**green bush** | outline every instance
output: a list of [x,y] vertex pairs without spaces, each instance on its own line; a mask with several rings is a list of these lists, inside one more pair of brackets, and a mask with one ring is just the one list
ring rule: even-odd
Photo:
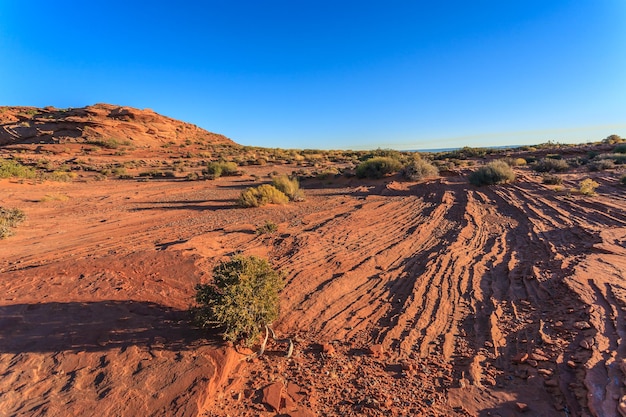
[[591,171],[602,171],[607,169],[611,169],[615,167],[615,165],[613,161],[609,159],[602,159],[594,161],[593,161],[587,165],[587,168]]
[[562,172],[567,171],[570,167],[566,160],[559,159],[545,158],[535,162],[533,166],[533,169],[538,172]]
[[300,201],[304,200],[304,195],[300,187],[299,182],[297,178],[290,178],[286,175],[280,175],[272,178],[272,184],[275,188],[279,190],[289,197],[290,200],[295,201]]
[[8,178],[12,177],[27,178],[36,178],[36,172],[33,168],[23,165],[16,161],[12,160],[8,160],[0,159],[0,178]]
[[209,284],[200,284],[195,287],[196,291],[195,299],[197,304],[192,310],[196,324],[202,327],[218,325],[224,328],[223,335],[225,340],[233,341],[244,340],[246,345],[251,345],[257,340],[261,330],[277,318],[279,314],[279,292],[285,286],[282,274],[274,270],[266,260],[252,256],[248,257],[236,256],[230,260],[219,264],[213,269],[213,282]]
[[479,168],[468,176],[470,183],[480,186],[481,185],[488,185],[508,183],[515,180],[515,174],[512,168],[504,161],[497,160],[489,163],[486,165]]
[[613,151],[615,153],[626,154],[626,144],[621,144],[617,146],[616,146]]
[[356,176],[359,178],[369,178],[378,179],[390,174],[398,172],[402,167],[402,163],[396,159],[389,157],[374,157],[359,164],[356,169]]
[[206,168],[202,170],[203,177],[210,179],[215,179],[221,176],[232,176],[239,175],[239,172],[237,164],[233,162],[209,162]]
[[579,185],[580,186],[579,191],[581,194],[586,195],[594,195],[596,190],[599,185],[598,183],[589,178],[586,179],[581,181]]
[[239,199],[239,204],[244,207],[258,207],[267,204],[285,204],[289,202],[289,198],[284,193],[273,186],[268,184],[264,184],[254,188],[249,188],[242,192]]
[[406,165],[402,168],[401,172],[402,176],[408,180],[413,181],[418,181],[425,178],[434,177],[438,176],[439,172],[438,168],[434,165],[428,161],[420,158],[416,158],[411,161]]

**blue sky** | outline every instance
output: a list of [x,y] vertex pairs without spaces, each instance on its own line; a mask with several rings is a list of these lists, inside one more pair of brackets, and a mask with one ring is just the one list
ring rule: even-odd
[[303,1],[296,0],[164,2],[158,1],[101,2],[71,1],[62,2],[1,0],[0,7],[0,105],[79,107],[100,102],[145,108],[221,133],[241,144],[287,148],[360,149],[385,148],[412,149],[540,143],[550,140],[568,143],[598,140],[615,133],[626,137],[626,1],[620,0],[430,1]]

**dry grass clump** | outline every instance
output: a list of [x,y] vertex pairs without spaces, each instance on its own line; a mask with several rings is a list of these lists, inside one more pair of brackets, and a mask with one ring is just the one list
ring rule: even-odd
[[552,185],[561,185],[563,182],[562,178],[558,176],[550,174],[545,174],[542,176],[542,180],[543,184]]
[[570,167],[566,160],[559,159],[545,158],[538,161],[533,165],[533,169],[538,172],[562,172],[567,171]]
[[505,162],[500,160],[492,161],[486,165],[479,168],[470,174],[469,179],[470,183],[480,186],[483,185],[488,185],[509,183],[515,180],[515,174],[512,168]]
[[356,176],[359,178],[365,178],[380,179],[387,175],[395,173],[402,169],[402,163],[397,159],[390,157],[382,156],[384,157],[374,157],[364,161],[359,164],[356,169]]
[[254,188],[249,188],[242,192],[239,199],[239,204],[244,207],[259,207],[268,204],[285,204],[289,202],[289,197],[272,185],[264,184]]
[[210,179],[214,179],[218,178],[222,176],[233,176],[240,175],[240,170],[239,172],[238,165],[234,162],[209,162],[206,167],[202,171],[203,177]]
[[439,169],[429,161],[422,159],[418,157],[409,162],[402,168],[401,172],[402,176],[408,180],[413,181],[417,181],[421,180],[425,178],[435,177],[439,175]]
[[585,195],[594,195],[596,190],[599,185],[600,184],[596,182],[589,178],[586,179],[581,181],[579,185],[579,193]]
[[271,234],[275,233],[278,229],[278,225],[275,223],[271,221],[267,220],[263,225],[257,227],[256,230],[256,234],[258,235]]
[[0,207],[0,239],[6,238],[14,234],[13,230],[17,225],[25,220],[25,215],[23,211],[19,209],[15,208],[8,208]]
[[291,178],[286,175],[280,175],[272,178],[272,185],[277,189],[284,193],[292,201],[304,201],[304,194],[300,187],[299,182],[297,178]]

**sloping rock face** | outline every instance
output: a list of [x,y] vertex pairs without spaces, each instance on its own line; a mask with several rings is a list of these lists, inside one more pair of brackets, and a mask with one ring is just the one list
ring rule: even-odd
[[235,143],[223,135],[209,132],[194,125],[163,116],[148,109],[143,110],[106,104],[98,104],[81,108],[59,109],[52,107],[41,108],[29,107],[0,107],[0,146],[23,144],[52,144],[95,143],[111,147],[122,145],[131,145],[136,147],[151,148],[161,147],[166,144],[173,145],[188,142],[211,144],[224,144],[231,145]]

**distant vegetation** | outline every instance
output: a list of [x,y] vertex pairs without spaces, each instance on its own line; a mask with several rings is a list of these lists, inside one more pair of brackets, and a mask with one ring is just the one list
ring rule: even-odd
[[278,225],[275,223],[270,221],[266,221],[263,225],[257,227],[256,230],[256,234],[259,235],[271,234],[275,233],[278,229]]
[[379,179],[390,174],[396,173],[402,169],[402,163],[397,159],[390,157],[374,157],[362,162],[356,167],[356,176],[359,178],[364,178]]
[[470,183],[480,186],[483,185],[489,185],[509,183],[515,180],[515,174],[513,170],[506,162],[499,160],[490,163],[477,169],[469,175],[469,179]]
[[252,256],[248,257],[236,256],[230,260],[219,264],[213,269],[213,282],[209,284],[200,284],[196,286],[196,294],[195,298],[197,305],[192,311],[196,324],[203,328],[217,325],[223,328],[224,339],[234,342],[242,340],[249,346],[257,340],[262,329],[271,324],[279,315],[279,292],[284,286],[284,280],[282,274],[273,269],[266,260]]
[[205,178],[210,179],[214,179],[218,178],[222,176],[231,176],[240,175],[240,170],[239,172],[238,165],[234,162],[209,162],[206,167],[201,171]]
[[406,179],[412,181],[417,181],[421,180],[425,178],[436,177],[439,173],[439,169],[434,165],[430,162],[424,159],[418,157],[413,159],[404,166],[401,171],[402,176]]
[[0,159],[0,178],[9,178],[13,177],[22,178],[36,178],[37,172],[33,168],[23,165],[17,161],[11,160]]

